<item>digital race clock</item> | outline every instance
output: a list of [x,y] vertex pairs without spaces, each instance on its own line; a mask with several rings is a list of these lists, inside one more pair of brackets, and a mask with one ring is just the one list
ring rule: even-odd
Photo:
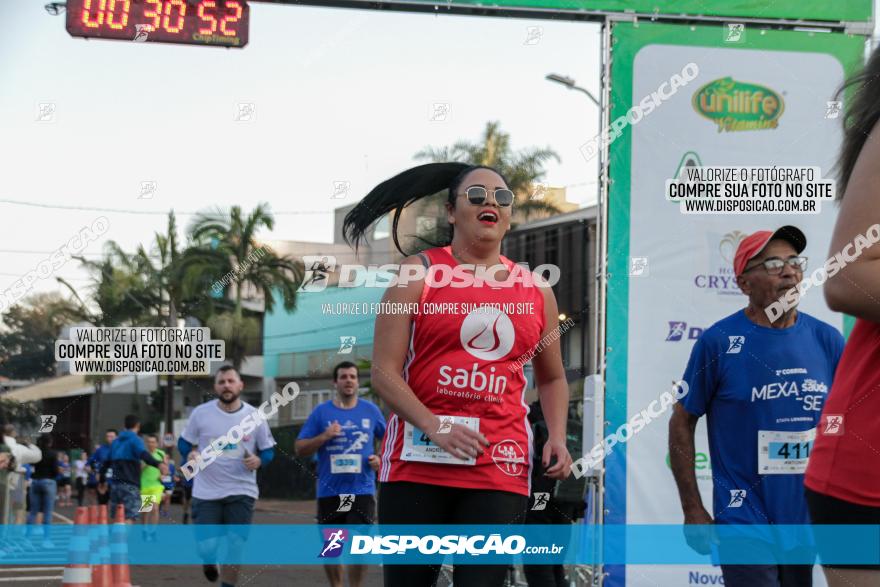
[[158,42],[236,47],[244,47],[248,41],[249,9],[245,0],[67,0],[67,30],[72,36],[90,38],[120,39],[136,42]]

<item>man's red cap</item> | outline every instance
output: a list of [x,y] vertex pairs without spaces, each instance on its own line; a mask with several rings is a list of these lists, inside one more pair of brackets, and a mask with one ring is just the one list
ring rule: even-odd
[[760,253],[772,239],[781,239],[787,241],[795,248],[796,253],[800,254],[806,247],[806,237],[800,229],[790,225],[785,225],[774,232],[768,231],[758,231],[748,236],[742,240],[737,249],[733,263],[735,276],[739,276],[745,268],[748,262]]

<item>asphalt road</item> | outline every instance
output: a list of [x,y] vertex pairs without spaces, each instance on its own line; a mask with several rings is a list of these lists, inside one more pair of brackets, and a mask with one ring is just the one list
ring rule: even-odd
[[[329,585],[322,565],[304,566],[261,565],[257,566],[242,566],[237,587],[269,586],[273,587]],[[201,566],[191,565],[182,566],[150,565],[131,567],[132,584],[139,587],[167,586],[193,587],[215,585],[219,587],[220,583],[209,583],[204,577]],[[53,564],[27,565],[27,552],[8,553],[6,558],[11,564],[0,567],[0,587],[15,585],[35,587],[40,585],[57,586],[62,584],[63,566]],[[257,502],[257,510],[254,516],[254,524],[309,524],[315,522],[314,516],[315,506],[313,501],[293,502],[265,500]],[[57,532],[64,533],[71,532],[70,521],[74,514],[74,507],[59,507],[53,523],[58,525]],[[380,587],[382,583],[381,567],[372,567],[367,570],[363,587]],[[161,524],[182,524],[181,505],[172,504],[169,517],[160,518]],[[56,547],[59,560],[64,560],[63,548],[60,544]],[[291,544],[292,549],[298,546]]]

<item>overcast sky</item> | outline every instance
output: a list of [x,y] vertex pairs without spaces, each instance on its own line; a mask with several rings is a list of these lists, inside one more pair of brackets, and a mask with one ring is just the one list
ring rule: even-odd
[[[544,146],[557,150],[563,162],[548,166],[547,183],[570,187],[570,199],[583,204],[596,196],[595,168],[587,166],[576,149],[596,132],[599,112],[586,96],[542,79],[551,71],[567,75],[598,92],[599,27],[594,24],[463,17],[251,4],[250,42],[244,50],[72,38],[65,30],[64,16],[48,16],[40,2],[6,0],[0,4],[0,17],[7,27],[0,41],[0,157],[6,163],[0,187],[0,199],[55,205],[122,209],[140,212],[192,212],[208,206],[242,205],[246,210],[265,200],[277,214],[275,231],[261,234],[268,239],[332,241],[332,209],[358,199],[377,183],[416,163],[411,155],[428,145],[443,146],[460,139],[477,140],[486,122],[495,119],[510,133],[514,148]],[[130,250],[164,228],[165,216],[33,207],[0,202],[4,228],[0,235],[0,289],[5,289],[47,255],[12,251],[52,251],[103,213],[111,223],[105,236]],[[256,114],[252,122],[235,121],[237,103],[253,103]],[[85,286],[85,276],[72,261],[58,272]],[[55,103],[54,122],[36,121],[40,103]],[[351,182],[344,198],[332,198],[335,181]],[[435,103],[449,104],[445,120],[431,120]],[[142,182],[156,182],[153,198],[140,198]],[[87,253],[100,254],[102,240],[90,244]],[[55,289],[53,280],[45,280],[35,290]]]
[[[587,165],[577,148],[597,134],[598,111],[586,96],[543,79],[550,72],[567,75],[595,93],[599,92],[600,28],[597,24],[416,14],[251,4],[250,42],[244,50],[70,38],[62,16],[47,15],[42,0],[4,0],[0,5],[0,18],[7,26],[0,40],[0,160],[4,161],[0,190],[0,259],[0,292],[7,288],[98,216],[107,216],[110,229],[85,252],[96,259],[108,238],[131,250],[165,228],[165,211],[176,209],[182,229],[197,209],[237,204],[248,210],[267,201],[276,213],[276,230],[260,234],[267,239],[332,241],[332,209],[359,199],[375,184],[416,163],[411,155],[428,145],[441,146],[463,139],[477,141],[487,121],[497,120],[511,136],[514,148],[551,147],[562,159],[548,166],[547,184],[569,187],[569,199],[582,205],[594,202],[597,187],[595,161]],[[84,287],[87,275],[71,260],[56,273]],[[238,103],[253,104],[255,115],[250,122],[235,121]],[[38,121],[39,104],[54,104],[53,120]],[[335,182],[349,182],[350,189],[342,198],[333,198]],[[57,289],[53,278],[37,283],[34,292]],[[435,120],[435,104],[449,105],[445,119]],[[66,209],[58,206],[125,210],[131,212]],[[140,197],[144,184],[156,187],[150,197]]]

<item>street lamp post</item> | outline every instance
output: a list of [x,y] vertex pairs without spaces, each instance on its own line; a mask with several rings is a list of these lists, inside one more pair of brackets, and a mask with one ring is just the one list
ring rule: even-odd
[[[545,79],[549,81],[561,84],[571,90],[576,90],[583,93],[599,108],[600,114],[600,128],[601,126],[601,107],[600,103],[593,95],[590,91],[575,84],[575,80],[569,77],[553,73],[545,75]],[[584,353],[586,348],[586,332],[587,320],[583,311],[580,313],[581,329],[581,352]],[[582,360],[582,373],[587,372],[586,362]],[[565,320],[565,314],[559,314],[560,321]],[[585,258],[585,265],[584,269],[586,274],[586,255]],[[585,228],[585,236],[586,234],[586,226]]]
[[575,81],[571,78],[557,74],[552,73],[545,76],[547,80],[561,84],[572,90],[576,90],[584,93],[590,98],[595,105],[599,106],[599,101],[586,89],[579,86],[575,85]]

